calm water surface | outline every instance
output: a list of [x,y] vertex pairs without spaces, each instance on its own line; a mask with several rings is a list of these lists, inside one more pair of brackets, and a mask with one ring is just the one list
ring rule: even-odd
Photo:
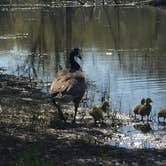
[[88,95],[93,98],[95,103],[99,103],[102,95],[105,94],[111,97],[111,106],[126,112],[130,111],[132,105],[138,103],[141,97],[151,97],[153,101],[153,114],[161,107],[166,107],[166,35],[165,31],[166,23],[166,10],[151,8],[129,8],[93,7],[87,8],[57,8],[49,10],[45,9],[41,10],[16,10],[6,11],[1,8],[0,15],[0,67],[5,68],[7,73],[19,75],[31,75],[33,78],[49,82],[55,77],[59,64],[64,68],[68,67],[67,55],[72,47],[80,47],[83,51],[83,62],[80,62],[85,73],[87,80],[90,84],[88,87]]

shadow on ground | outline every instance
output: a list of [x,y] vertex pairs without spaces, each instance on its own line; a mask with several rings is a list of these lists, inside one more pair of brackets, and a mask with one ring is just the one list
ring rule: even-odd
[[118,148],[106,145],[100,145],[81,140],[82,139],[71,139],[65,138],[59,140],[58,135],[43,135],[37,138],[35,142],[27,141],[11,136],[5,136],[0,133],[0,157],[1,155],[0,165],[7,166],[20,165],[43,165],[47,166],[52,165],[108,165],[119,165],[117,164],[124,165],[164,165],[166,161],[165,160],[165,155],[166,151],[165,149],[159,150],[151,149],[131,150],[123,148]]

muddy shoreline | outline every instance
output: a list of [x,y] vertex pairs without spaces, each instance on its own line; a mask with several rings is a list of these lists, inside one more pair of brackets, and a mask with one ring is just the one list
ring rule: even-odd
[[[0,165],[6,166],[21,165],[46,165],[50,166],[55,165],[134,165],[132,166],[141,165],[165,165],[166,163],[165,157],[166,149],[130,149],[122,148],[105,144],[105,139],[114,137],[118,133],[117,129],[122,125],[128,123],[129,119],[122,120],[124,116],[118,116],[114,127],[112,121],[106,122],[107,126],[103,125],[94,126],[92,118],[88,117],[84,118],[83,112],[86,111],[85,108],[80,107],[76,126],[72,125],[69,117],[68,124],[63,124],[57,119],[56,123],[51,125],[51,121],[55,119],[56,110],[49,102],[47,94],[35,88],[36,84],[31,87],[30,84],[32,80],[30,82],[25,78],[20,79],[14,76],[6,75],[1,75],[0,80],[0,154],[1,158]],[[66,106],[65,110],[72,113],[72,106]],[[12,92],[13,88],[15,93]]]

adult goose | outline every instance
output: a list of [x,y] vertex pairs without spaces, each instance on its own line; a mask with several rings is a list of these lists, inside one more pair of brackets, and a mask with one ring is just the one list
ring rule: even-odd
[[58,71],[57,78],[54,79],[50,87],[49,92],[50,95],[54,104],[58,110],[59,115],[62,120],[66,121],[64,117],[63,113],[61,109],[61,104],[66,103],[68,103],[72,101],[74,104],[75,110],[73,122],[75,122],[76,118],[77,110],[80,102],[84,94],[86,85],[85,84],[85,79],[84,74],[80,66],[75,59],[75,57],[77,57],[81,59],[80,53],[80,49],[78,48],[74,48],[70,53],[69,58],[70,68],[67,70],[63,70],[59,72]]

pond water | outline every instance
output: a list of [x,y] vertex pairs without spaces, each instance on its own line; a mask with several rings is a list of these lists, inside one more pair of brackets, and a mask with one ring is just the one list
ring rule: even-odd
[[[124,8],[102,7],[74,7],[76,8],[67,7],[65,8],[58,8],[34,10],[20,10],[22,9],[10,10],[0,9],[0,68],[4,68],[7,73],[18,75],[30,76],[36,79],[41,80],[46,83],[51,82],[56,75],[60,64],[65,69],[68,65],[66,56],[73,47],[80,47],[83,51],[83,61],[80,63],[85,73],[88,84],[88,95],[95,103],[99,103],[104,94],[111,97],[111,107],[125,112],[129,112],[134,104],[138,103],[141,97],[151,97],[153,101],[152,106],[153,111],[152,115],[155,115],[157,108],[166,107],[166,37],[165,29],[166,25],[166,11],[162,9],[150,8],[151,7],[141,8]],[[48,88],[42,87],[43,91]]]

